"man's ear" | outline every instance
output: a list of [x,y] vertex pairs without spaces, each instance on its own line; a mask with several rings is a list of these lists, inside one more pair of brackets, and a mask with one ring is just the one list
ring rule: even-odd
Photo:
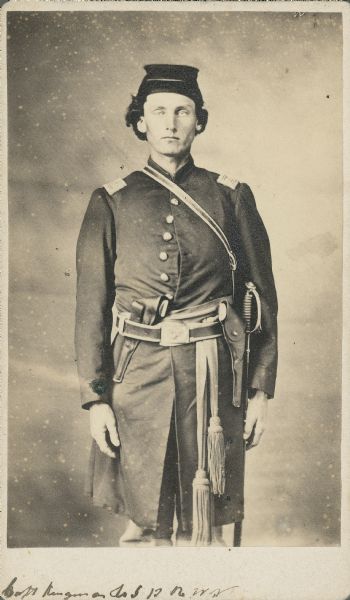
[[196,132],[200,132],[202,130],[202,126],[197,120],[195,128],[196,130]]
[[143,116],[141,116],[138,121],[137,124],[137,128],[140,133],[146,133],[146,125]]

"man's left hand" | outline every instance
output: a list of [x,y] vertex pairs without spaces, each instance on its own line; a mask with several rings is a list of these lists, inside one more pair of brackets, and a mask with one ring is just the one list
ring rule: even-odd
[[257,390],[254,396],[248,400],[248,404],[243,439],[248,442],[246,446],[247,450],[253,447],[257,446],[266,427],[267,419],[268,401],[267,396],[262,390]]

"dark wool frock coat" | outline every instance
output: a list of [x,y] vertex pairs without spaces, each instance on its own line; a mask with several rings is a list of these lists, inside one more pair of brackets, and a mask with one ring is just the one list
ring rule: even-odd
[[[185,531],[191,530],[192,482],[197,467],[195,342],[167,348],[151,342],[139,341],[120,383],[112,381],[119,361],[114,351],[119,339],[111,341],[114,302],[118,311],[131,311],[132,301],[168,295],[171,299],[171,310],[192,307],[232,293],[231,273],[226,252],[213,232],[177,197],[140,170],[93,193],[82,224],[77,247],[76,350],[83,408],[87,408],[95,401],[110,402],[116,416],[121,445],[115,460],[101,453],[94,441],[91,452],[88,488],[95,504],[109,507],[128,516],[141,527],[155,529],[158,523],[160,490],[165,477],[164,466],[171,423],[176,437],[178,478],[180,493],[178,498],[180,526]],[[260,293],[262,305],[262,332],[253,339],[248,387],[262,390],[273,398],[277,363],[277,302],[271,263],[269,240],[249,186],[195,166],[191,158],[176,174],[174,180],[212,216],[224,231],[237,257],[238,265],[235,280],[235,307],[241,312],[245,281],[253,281]],[[218,338],[219,376],[219,414],[224,429],[226,482],[225,495],[215,498],[214,522],[217,526],[243,519],[244,444],[242,408],[232,406],[232,375],[230,354],[224,338]],[[171,179],[169,174],[149,158],[150,165]]]

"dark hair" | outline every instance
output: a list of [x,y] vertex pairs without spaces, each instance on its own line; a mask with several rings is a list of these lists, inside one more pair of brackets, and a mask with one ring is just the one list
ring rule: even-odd
[[[125,116],[125,120],[127,127],[133,126],[132,127],[137,137],[141,140],[146,140],[147,138],[146,134],[139,131],[137,127],[137,124],[140,118],[144,113],[143,107],[144,105],[145,99],[141,99],[137,96],[132,96],[132,100],[128,108]],[[197,103],[195,103],[196,114],[198,122],[201,127],[200,131],[196,131],[196,135],[204,131],[206,127],[208,119],[208,111]]]

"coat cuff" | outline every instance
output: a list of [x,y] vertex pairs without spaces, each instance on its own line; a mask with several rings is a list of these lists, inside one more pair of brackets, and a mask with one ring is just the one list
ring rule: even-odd
[[249,387],[255,389],[263,391],[267,394],[268,398],[274,398],[275,386],[276,374],[274,370],[267,368],[262,365],[257,365],[254,370],[250,377]]
[[102,400],[96,400],[94,401],[90,401],[86,403],[83,404],[82,407],[83,408],[87,410],[89,410],[93,405],[100,404],[108,404],[110,407],[110,403],[106,401]]
[[97,403],[106,403],[110,404],[110,385],[107,379],[103,378],[99,378],[91,381],[80,380],[80,386],[81,400],[82,408],[89,409],[92,404]]

